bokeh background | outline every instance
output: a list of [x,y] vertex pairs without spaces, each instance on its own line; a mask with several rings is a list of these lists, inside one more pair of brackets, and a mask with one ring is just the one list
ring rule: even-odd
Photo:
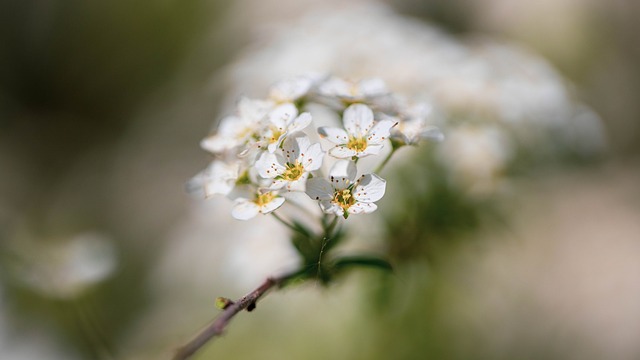
[[387,253],[396,268],[392,275],[366,271],[351,274],[327,288],[311,283],[270,294],[252,314],[240,313],[225,336],[206,348],[195,358],[328,359],[637,359],[640,355],[640,61],[640,5],[631,1],[575,0],[516,2],[503,0],[343,1],[114,0],[106,2],[1,0],[0,15],[0,359],[164,359],[217,313],[213,303],[216,296],[239,297],[273,274],[294,267],[298,260],[279,224],[264,217],[244,224],[232,219],[226,199],[201,200],[187,195],[184,184],[211,160],[197,145],[241,94],[263,98],[270,83],[306,70],[330,71],[346,77],[381,77],[398,93],[422,96],[442,105],[439,122],[448,138],[441,144],[422,148],[388,170],[390,189],[376,217],[354,219],[350,247]]

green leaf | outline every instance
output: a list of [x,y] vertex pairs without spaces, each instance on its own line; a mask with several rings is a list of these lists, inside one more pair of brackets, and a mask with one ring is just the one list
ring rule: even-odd
[[356,255],[352,256],[346,256],[338,258],[334,260],[334,268],[337,270],[343,270],[347,268],[354,267],[370,267],[375,268],[386,271],[392,271],[393,269],[392,265],[386,260],[375,256],[365,255]]

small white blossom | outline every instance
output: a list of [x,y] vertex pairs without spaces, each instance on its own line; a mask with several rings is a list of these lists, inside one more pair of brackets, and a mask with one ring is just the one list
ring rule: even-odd
[[255,165],[260,176],[274,180],[270,188],[274,189],[278,189],[286,186],[287,190],[294,191],[304,191],[306,181],[311,171],[315,171],[321,167],[324,154],[319,143],[312,144],[307,136],[299,132],[290,135],[283,143],[283,146],[274,153],[265,152],[261,154]]
[[218,130],[215,134],[209,136],[201,141],[201,147],[206,150],[216,154],[249,144],[260,130],[262,120],[274,106],[273,102],[269,101],[253,100],[246,98],[239,100],[237,115],[229,116],[221,120]]
[[269,90],[269,98],[277,103],[292,103],[306,96],[320,78],[320,76],[312,74],[297,76],[275,83]]
[[260,140],[257,146],[261,149],[265,148],[271,153],[275,152],[287,135],[294,132],[303,130],[312,122],[312,118],[310,114],[305,112],[298,116],[298,111],[294,104],[290,103],[286,103],[278,106],[268,113],[265,124],[262,129],[260,136]]
[[320,178],[313,178],[308,181],[306,192],[309,197],[318,201],[322,210],[326,213],[344,217],[346,219],[350,214],[371,213],[377,209],[375,202],[381,199],[385,193],[386,185],[386,181],[375,174],[369,174],[363,175],[356,180],[356,176],[357,170],[353,162],[346,160],[340,160],[334,164],[330,172],[330,181]]
[[349,81],[336,77],[332,77],[320,85],[318,91],[323,96],[333,98],[337,98],[345,104],[368,102],[376,98],[388,95],[389,92],[383,80],[376,78],[366,79],[356,82]]
[[425,103],[421,103],[411,106],[402,108],[400,112],[398,124],[391,131],[391,140],[405,145],[416,145],[422,140],[430,140],[441,141],[445,138],[440,130],[436,127],[428,124],[427,120],[431,115],[433,111],[432,106]]
[[240,197],[235,200],[235,204],[232,210],[232,216],[239,220],[248,220],[254,217],[259,213],[264,214],[270,213],[278,208],[283,204],[285,200],[283,197],[279,196],[277,191],[258,191],[255,195],[253,199],[249,199]]
[[326,127],[319,127],[318,133],[332,143],[337,144],[328,152],[333,156],[337,158],[346,158],[361,157],[378,154],[384,146],[384,142],[390,135],[390,129],[395,126],[395,122],[389,120],[385,120],[374,122],[374,116],[372,111],[368,106],[361,104],[353,104],[346,109],[343,116],[343,124],[346,131],[340,128]]
[[216,194],[227,195],[232,191],[239,177],[240,169],[240,162],[226,162],[219,160],[214,160],[208,167],[194,178],[196,185],[200,185],[204,192],[205,197],[210,197]]

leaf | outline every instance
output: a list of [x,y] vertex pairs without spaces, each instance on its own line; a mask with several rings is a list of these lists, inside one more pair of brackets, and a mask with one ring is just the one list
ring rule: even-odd
[[388,271],[392,271],[393,269],[392,265],[386,260],[375,256],[365,255],[356,255],[352,256],[346,256],[338,258],[334,260],[334,268],[337,270],[342,270],[351,267],[368,267],[377,268],[381,270]]

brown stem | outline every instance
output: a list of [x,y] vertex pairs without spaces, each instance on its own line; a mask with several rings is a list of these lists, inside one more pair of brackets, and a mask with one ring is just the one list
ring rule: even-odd
[[253,291],[227,306],[220,315],[216,318],[190,341],[186,344],[177,350],[173,360],[184,360],[188,359],[213,338],[222,334],[225,328],[236,314],[245,309],[249,311],[254,309],[257,301],[269,290],[275,286],[282,286],[288,280],[293,278],[298,275],[298,272],[275,278],[269,278]]

